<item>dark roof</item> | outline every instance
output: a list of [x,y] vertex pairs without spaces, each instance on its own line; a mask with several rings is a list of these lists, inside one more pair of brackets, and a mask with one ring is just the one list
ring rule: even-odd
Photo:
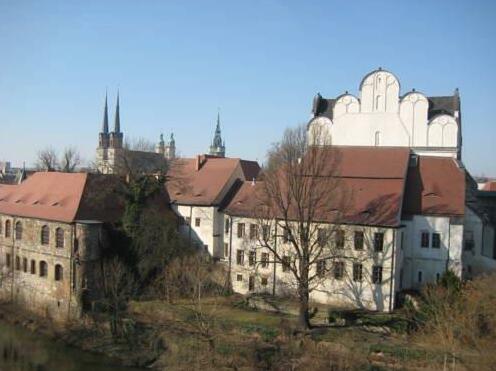
[[[427,97],[429,104],[428,119],[440,114],[448,114],[454,116],[455,111],[460,111],[460,101],[459,96],[455,93],[454,95],[450,96]],[[316,116],[321,116],[326,117],[332,120],[333,118],[333,110],[337,99],[331,99],[321,98],[317,107],[317,112]]]
[[163,155],[158,153],[153,152],[141,151],[134,151],[126,150],[124,156],[124,160],[128,163],[125,165],[132,169],[137,169],[143,173],[152,173],[165,170],[167,161]]
[[430,119],[435,116],[441,114],[448,114],[454,116],[455,111],[460,111],[460,101],[459,97],[457,94],[450,96],[428,97],[429,105],[428,118]]

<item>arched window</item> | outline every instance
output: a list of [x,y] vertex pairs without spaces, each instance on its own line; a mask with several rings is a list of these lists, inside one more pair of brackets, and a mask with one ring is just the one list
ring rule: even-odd
[[381,134],[380,131],[376,131],[375,134],[375,146],[379,146],[380,144],[380,138]]
[[62,281],[63,279],[63,268],[60,264],[56,264],[55,267],[55,281]]
[[22,223],[19,221],[17,221],[15,225],[15,239],[18,240],[22,240],[22,236],[23,228]]
[[36,264],[35,260],[31,260],[30,273],[32,274],[36,274]]
[[41,244],[44,245],[48,245],[49,243],[50,235],[49,228],[47,225],[43,225],[41,229]]
[[61,228],[57,228],[56,231],[56,247],[59,248],[63,248],[64,246],[64,230]]
[[11,236],[11,224],[10,220],[6,220],[5,223],[5,237],[7,238]]
[[47,263],[44,261],[40,261],[39,266],[39,276],[42,277],[47,277]]

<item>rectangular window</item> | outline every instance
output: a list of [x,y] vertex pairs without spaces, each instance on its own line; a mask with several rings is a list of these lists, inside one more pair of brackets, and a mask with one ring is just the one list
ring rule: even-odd
[[10,268],[12,263],[11,260],[11,256],[8,252],[6,255],[6,265],[9,269]]
[[225,234],[228,234],[229,232],[230,227],[230,223],[229,219],[226,218],[225,223]]
[[317,231],[317,236],[318,244],[320,247],[324,247],[326,245],[327,241],[327,234],[325,229],[321,228],[320,227]]
[[30,273],[32,274],[36,274],[36,264],[35,260],[31,260],[30,267]]
[[199,218],[195,218],[195,226],[198,227],[199,227],[201,223],[201,219]]
[[344,248],[345,240],[345,231],[343,230],[337,230],[336,233],[335,238],[336,248],[338,249],[342,249]]
[[250,224],[249,237],[251,240],[255,240],[258,239],[258,226],[255,224]]
[[353,266],[353,281],[357,282],[361,282],[362,280],[362,274],[363,268],[362,264],[358,263],[354,263]]
[[290,237],[290,233],[289,230],[284,227],[283,228],[283,234],[282,239],[283,243],[287,243],[288,242]]
[[333,274],[335,279],[340,280],[343,278],[344,274],[344,270],[345,266],[344,267],[344,262],[334,262],[333,267]]
[[440,233],[433,233],[432,236],[432,248],[440,248],[441,246],[441,238]]
[[249,283],[248,287],[249,291],[254,291],[255,287],[255,276],[251,275],[249,277]]
[[384,233],[380,232],[376,232],[378,233],[374,233],[374,251],[377,252],[381,252],[383,251],[384,237]]
[[382,266],[373,266],[372,275],[372,282],[375,284],[381,284],[382,282]]
[[422,232],[421,233],[421,248],[429,248],[430,237],[429,236],[429,232],[424,231]]
[[15,269],[17,270],[21,270],[21,261],[19,256],[16,256],[15,259]]
[[228,257],[229,253],[229,247],[228,243],[224,243],[224,256],[227,257]]
[[191,225],[191,218],[190,217],[186,217],[185,219],[185,223],[188,225]]
[[249,266],[254,266],[256,263],[256,251],[250,251],[249,254]]
[[355,250],[363,250],[364,240],[364,235],[363,231],[355,231],[354,236],[354,246]]
[[289,256],[283,256],[282,259],[282,270],[283,272],[287,272],[291,270],[290,269],[291,260]]
[[23,258],[23,272],[27,273],[28,269],[28,262],[27,258]]
[[236,279],[238,282],[242,282],[243,280],[243,276],[241,274],[237,274]]
[[267,268],[269,265],[269,253],[262,253],[261,256],[261,267],[263,268]]
[[244,251],[242,250],[237,250],[236,261],[238,265],[244,265]]
[[264,241],[268,241],[270,238],[270,226],[268,225],[263,225],[262,227],[263,239]]
[[316,267],[318,277],[322,278],[325,276],[326,272],[326,261],[323,259],[316,261],[317,266]]
[[474,235],[473,231],[465,231],[464,236],[464,250],[471,250],[474,248],[475,244],[474,239]]
[[265,287],[266,286],[268,285],[268,278],[266,277],[261,277],[261,285]]
[[423,279],[422,275],[423,275],[422,271],[418,271],[418,282],[421,283],[422,283],[422,277]]
[[245,224],[243,223],[238,223],[237,226],[237,234],[238,238],[243,238],[245,235]]

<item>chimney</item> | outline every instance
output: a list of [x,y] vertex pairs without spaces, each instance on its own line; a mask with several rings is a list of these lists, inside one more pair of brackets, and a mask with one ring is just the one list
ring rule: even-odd
[[199,171],[204,164],[207,160],[207,157],[204,155],[197,155],[196,162],[196,171]]

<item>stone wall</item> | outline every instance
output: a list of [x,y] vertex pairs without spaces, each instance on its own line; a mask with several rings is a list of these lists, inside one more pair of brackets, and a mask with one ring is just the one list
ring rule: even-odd
[[[100,223],[87,224],[83,223],[62,223],[37,219],[0,215],[0,223],[2,227],[0,233],[0,299],[14,303],[28,310],[55,320],[62,321],[79,317],[82,309],[81,296],[87,280],[85,271],[89,269],[99,257],[99,238],[101,227]],[[48,243],[42,243],[42,227],[48,228]],[[22,235],[16,232],[16,223],[22,224]],[[63,236],[57,245],[56,231]],[[6,229],[8,225],[10,221],[9,233]]]

